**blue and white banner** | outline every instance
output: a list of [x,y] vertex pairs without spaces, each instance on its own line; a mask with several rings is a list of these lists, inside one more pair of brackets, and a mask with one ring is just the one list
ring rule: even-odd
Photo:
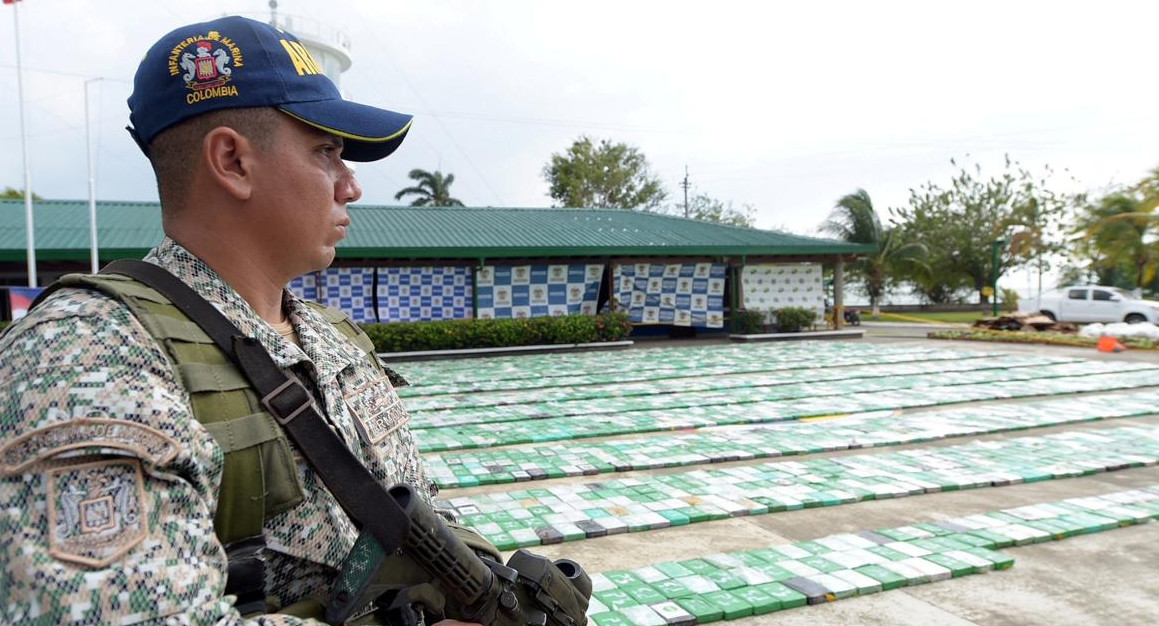
[[595,315],[604,266],[600,264],[553,264],[548,265],[499,266],[479,268],[476,275],[477,313],[479,319],[524,318],[576,314]]
[[727,272],[726,265],[713,263],[649,264],[616,264],[613,269],[614,295],[621,310],[626,310],[632,323],[722,328],[724,316],[724,289]]
[[374,268],[342,267],[328,269],[299,277],[291,281],[289,289],[303,299],[317,302],[346,312],[353,321],[371,323],[375,322],[373,294]]
[[742,307],[749,310],[770,311],[786,307],[798,307],[815,310],[818,320],[824,320],[825,296],[823,285],[822,265],[818,263],[800,263],[798,264],[774,264],[746,265],[742,271]]
[[470,318],[472,314],[472,299],[471,268],[467,267],[386,267],[378,269],[378,309],[381,322],[448,320]]

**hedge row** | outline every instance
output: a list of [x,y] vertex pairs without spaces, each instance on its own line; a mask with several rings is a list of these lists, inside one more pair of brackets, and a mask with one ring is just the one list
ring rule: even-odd
[[483,348],[552,344],[573,344],[618,341],[626,339],[631,331],[631,324],[626,313],[605,313],[594,316],[580,315],[518,319],[474,319],[362,325],[364,329],[373,341],[378,352],[401,352],[450,349]]
[[739,310],[736,317],[736,333],[741,334],[756,334],[773,331],[780,332],[798,332],[804,328],[811,326],[816,320],[816,314],[813,310],[800,307],[785,307],[774,310],[775,322],[772,328],[766,328],[765,320],[766,312],[759,310]]
[[[984,329],[964,329],[960,330],[946,330],[927,333],[928,338],[937,339],[1039,344],[1078,347],[1097,347],[1098,338],[1069,334],[1049,332],[1035,332],[1007,331]],[[1127,348],[1151,350],[1159,350],[1159,341],[1143,337],[1121,337],[1117,339]]]

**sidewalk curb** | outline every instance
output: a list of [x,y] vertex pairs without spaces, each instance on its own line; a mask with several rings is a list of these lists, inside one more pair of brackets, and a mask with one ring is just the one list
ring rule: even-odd
[[376,353],[380,358],[391,363],[400,361],[448,358],[474,358],[501,355],[511,355],[548,352],[567,352],[608,349],[625,349],[633,346],[635,342],[628,340],[623,341],[586,343],[580,344],[558,344],[514,346],[487,348],[418,351],[387,353]]

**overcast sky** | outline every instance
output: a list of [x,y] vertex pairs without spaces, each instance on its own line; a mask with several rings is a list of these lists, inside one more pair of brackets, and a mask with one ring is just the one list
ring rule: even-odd
[[[1078,183],[1059,182],[1059,188],[1096,189],[1134,181],[1159,164],[1159,81],[1155,81],[1159,2],[875,2],[483,1],[281,0],[279,13],[314,18],[349,34],[354,63],[341,82],[351,99],[416,115],[413,131],[394,157],[359,167],[365,203],[390,205],[412,167],[455,173],[454,194],[470,206],[549,207],[543,164],[582,134],[629,143],[642,149],[675,203],[683,199],[679,183],[687,166],[694,190],[734,204],[755,206],[757,226],[811,234],[840,196],[863,186],[880,211],[905,204],[909,189],[930,180],[946,184],[954,171],[948,159],[979,163],[997,173],[1004,153],[1032,168],[1067,169]],[[91,84],[93,141],[98,147],[98,197],[107,200],[156,200],[151,170],[124,130],[132,75],[144,50],[168,29],[231,12],[268,17],[267,0],[174,2],[157,0],[24,0],[19,8],[29,149],[34,191],[48,198],[86,199],[84,85],[87,78],[104,78]],[[0,6],[0,186],[23,186],[12,6]]]

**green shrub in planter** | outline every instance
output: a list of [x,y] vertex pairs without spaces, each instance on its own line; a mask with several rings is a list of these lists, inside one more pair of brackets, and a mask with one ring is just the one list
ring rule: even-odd
[[802,329],[812,325],[816,318],[816,314],[814,310],[800,307],[786,307],[775,310],[778,332],[798,332]]
[[632,329],[626,313],[606,313],[595,316],[577,315],[520,319],[475,319],[422,322],[403,322],[363,325],[378,352],[399,352],[519,346],[524,345],[567,344],[618,341],[627,338]]
[[741,310],[736,312],[736,332],[740,334],[757,334],[764,332],[765,316],[765,312],[757,310]]

